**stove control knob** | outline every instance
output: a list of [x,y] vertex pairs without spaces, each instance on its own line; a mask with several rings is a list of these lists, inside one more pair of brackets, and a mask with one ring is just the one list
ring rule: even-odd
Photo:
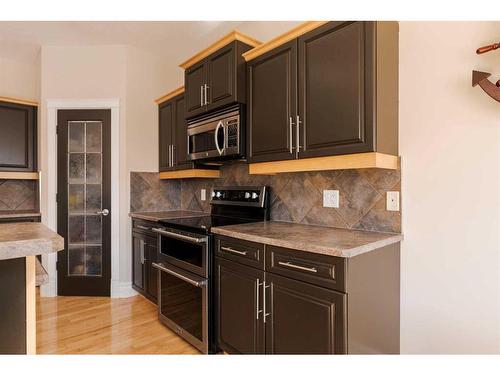
[[247,199],[250,198],[250,193],[249,192],[245,192],[244,196],[246,200]]
[[216,192],[216,197],[219,198],[222,196],[221,192],[219,191]]
[[214,191],[212,191],[211,196],[212,198],[216,196],[214,195],[216,195]]
[[255,192],[253,192],[251,196],[252,199],[257,199],[258,198],[258,194]]

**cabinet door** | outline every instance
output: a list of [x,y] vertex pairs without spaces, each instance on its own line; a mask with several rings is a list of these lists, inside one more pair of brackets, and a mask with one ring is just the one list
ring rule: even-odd
[[270,273],[266,273],[266,285],[270,285],[266,290],[266,313],[271,314],[266,319],[266,353],[273,354],[340,354],[346,351],[345,335],[346,329],[346,295],[334,291],[291,279],[278,276]]
[[236,100],[236,95],[235,91],[236,87],[235,60],[235,42],[234,42],[227,45],[208,57],[207,60],[207,79],[208,83],[207,96],[207,101],[208,103],[207,110],[212,110],[233,102]]
[[241,265],[234,262],[216,257],[216,313],[217,339],[220,347],[228,353],[263,354],[265,341],[264,336],[264,329],[262,313],[262,291],[261,284],[264,278],[264,272],[250,267]]
[[0,102],[0,170],[5,171],[37,171],[36,159],[37,131],[36,127],[37,115],[37,111],[36,107],[4,102]]
[[297,41],[294,40],[248,62],[248,100],[249,104],[248,123],[248,138],[249,162],[256,162],[292,159],[296,157],[295,148],[295,127],[291,122],[295,123],[296,111],[297,51]]
[[172,133],[172,129],[174,125],[174,101],[168,101],[159,105],[159,170],[162,171],[168,170],[170,166],[170,147],[173,143]]
[[185,103],[186,118],[192,117],[206,111],[206,106],[202,97],[203,86],[207,83],[206,60],[202,60],[185,70],[185,95],[186,105]]
[[145,241],[144,236],[133,232],[132,235],[132,280],[134,288],[135,289],[142,293],[144,292],[145,279],[144,268],[144,263]]
[[302,122],[300,142],[302,147],[298,157],[323,156],[373,151],[374,143],[374,98],[373,94],[374,80],[374,22],[331,22],[298,38],[299,56],[298,62],[299,76],[298,90],[299,94],[299,115]]
[[174,158],[174,165],[176,166],[189,164],[190,162],[187,158],[188,154],[187,143],[187,122],[185,118],[185,95],[181,95],[174,98],[175,104],[175,127]]
[[157,303],[158,289],[158,270],[151,264],[158,261],[158,257],[157,250],[158,250],[157,243],[157,237],[148,236],[146,239],[145,251],[146,255],[147,283],[147,292],[150,298],[153,302]]

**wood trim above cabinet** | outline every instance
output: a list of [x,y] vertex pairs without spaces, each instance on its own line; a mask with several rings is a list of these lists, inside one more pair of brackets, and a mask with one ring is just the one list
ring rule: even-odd
[[160,179],[174,179],[195,178],[211,178],[213,179],[220,178],[220,171],[212,169],[185,169],[187,170],[168,171],[160,172]]
[[13,172],[5,171],[0,171],[0,179],[5,179],[26,180],[38,180],[39,178],[39,172],[19,172],[11,171]]
[[259,46],[263,43],[253,38],[241,33],[237,30],[233,30],[233,31],[226,35],[222,38],[213,44],[198,53],[179,65],[181,68],[186,69],[207,57],[221,48],[230,43],[236,40],[244,43],[253,47]]
[[310,158],[302,159],[267,162],[249,164],[249,174],[262,174],[267,175],[281,173],[301,172],[331,170],[354,169],[372,168],[387,169],[391,169],[395,170],[399,169],[399,157],[397,156],[374,152],[363,153],[333,156]]
[[18,98],[10,97],[4,97],[0,96],[0,102],[5,102],[19,104],[25,105],[38,107],[39,103],[38,102],[34,100]]
[[182,86],[178,88],[156,99],[155,98],[155,103],[159,105],[160,104],[180,94],[184,93],[186,87]]
[[299,25],[283,34],[264,43],[243,54],[243,57],[247,62],[273,49],[302,35],[327,23],[329,21],[308,21]]

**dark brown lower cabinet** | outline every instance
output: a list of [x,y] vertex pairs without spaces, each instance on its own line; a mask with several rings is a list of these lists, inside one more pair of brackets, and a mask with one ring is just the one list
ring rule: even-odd
[[133,289],[137,291],[156,304],[157,302],[158,290],[157,269],[152,266],[152,263],[157,261],[157,236],[145,234],[133,229],[132,234],[132,283]]
[[216,258],[216,295],[218,338],[221,349],[229,353],[254,354],[333,354],[345,352],[344,328],[345,324],[345,294],[265,272],[224,259]]
[[399,354],[400,336],[400,257],[399,244],[392,244],[370,252],[349,258],[336,257],[239,240],[217,235],[216,240],[215,275],[215,297],[218,346],[227,353],[248,354]]
[[344,336],[346,311],[346,294],[337,292],[291,279],[275,275],[271,273],[266,273],[266,298],[268,299],[266,313],[270,315],[266,316],[266,353],[271,354],[336,354],[345,353],[345,340]]
[[262,310],[263,299],[259,292],[264,280],[264,272],[253,268],[220,258],[216,258],[216,293],[217,323],[219,344],[222,349],[229,353],[265,354],[265,336]]

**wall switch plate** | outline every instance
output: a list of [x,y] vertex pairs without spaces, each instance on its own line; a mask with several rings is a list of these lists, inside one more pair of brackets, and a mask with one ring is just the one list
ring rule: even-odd
[[323,190],[323,207],[339,208],[339,190]]
[[201,189],[201,201],[205,201],[206,199],[206,189]]
[[399,191],[387,191],[386,200],[386,210],[389,211],[398,211],[400,210],[400,206]]

